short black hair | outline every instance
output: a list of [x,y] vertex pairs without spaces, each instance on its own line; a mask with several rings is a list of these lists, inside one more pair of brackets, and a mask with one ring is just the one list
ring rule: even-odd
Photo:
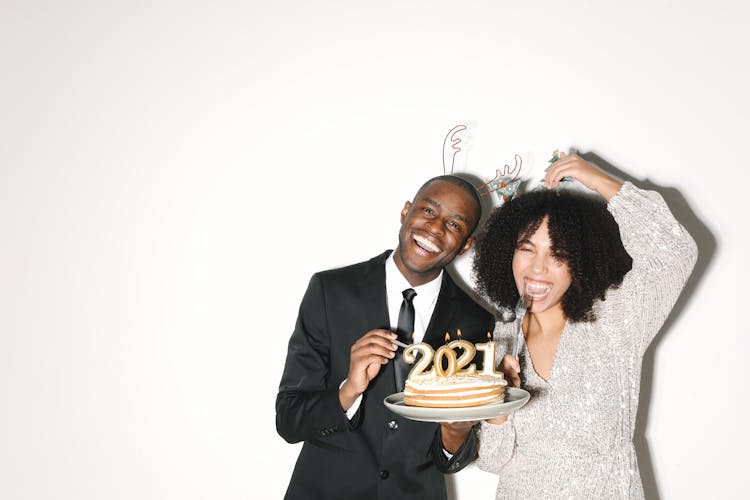
[[562,299],[562,308],[567,318],[575,322],[596,320],[592,307],[595,299],[605,299],[607,289],[619,286],[633,263],[622,243],[618,225],[607,209],[604,201],[585,194],[564,189],[551,190],[540,188],[510,200],[494,210],[478,239],[473,267],[478,290],[499,306],[512,309],[519,297],[512,270],[512,261],[519,239],[532,235],[546,217],[553,253],[566,263],[570,271],[572,282]]
[[453,174],[447,174],[434,177],[428,180],[420,187],[415,196],[415,199],[425,188],[438,181],[444,181],[455,185],[461,188],[469,194],[470,194],[476,205],[477,209],[477,217],[474,228],[471,228],[470,234],[476,229],[482,216],[482,205],[479,194],[477,190],[472,183],[457,175]]

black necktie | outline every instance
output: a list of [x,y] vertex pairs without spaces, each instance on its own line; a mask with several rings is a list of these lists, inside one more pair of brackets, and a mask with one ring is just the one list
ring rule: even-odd
[[[400,308],[397,326],[397,332],[399,340],[407,344],[411,344],[413,339],[415,316],[415,312],[412,300],[417,294],[411,287],[402,292],[403,300]],[[394,366],[396,386],[397,391],[403,391],[405,380],[411,367],[402,360],[403,350],[399,348],[394,359]]]
[[400,308],[397,328],[397,332],[401,341],[408,344],[413,342],[414,325],[415,317],[415,312],[413,304],[413,299],[417,294],[411,287],[402,291],[403,300]]

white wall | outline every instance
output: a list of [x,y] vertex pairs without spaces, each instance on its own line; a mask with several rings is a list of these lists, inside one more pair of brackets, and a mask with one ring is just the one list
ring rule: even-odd
[[[2,2],[0,14],[0,497],[11,499],[254,499],[260,483],[281,499],[299,449],[275,435],[273,402],[297,308],[310,275],[317,270],[360,261],[394,245],[400,208],[424,179],[442,172],[441,149],[444,134],[457,123],[468,124],[466,171],[488,178],[517,152],[525,157],[528,176],[539,178],[552,149],[574,147],[591,152],[638,181],[648,181],[660,188],[699,242],[701,259],[686,296],[646,358],[637,436],[639,458],[649,498],[748,498],[745,366],[750,340],[747,322],[746,185],[749,103],[747,3],[739,1],[524,2],[377,1],[229,2]],[[493,478],[475,469],[459,474],[456,487],[461,498],[493,498]]]

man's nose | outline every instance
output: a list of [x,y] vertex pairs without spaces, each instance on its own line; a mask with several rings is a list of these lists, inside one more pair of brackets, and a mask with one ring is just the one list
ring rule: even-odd
[[427,220],[427,227],[429,232],[433,234],[442,234],[443,230],[443,220],[437,218]]

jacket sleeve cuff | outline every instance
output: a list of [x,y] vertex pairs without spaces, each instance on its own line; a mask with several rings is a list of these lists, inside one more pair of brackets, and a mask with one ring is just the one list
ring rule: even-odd
[[477,441],[476,436],[476,424],[470,431],[465,441],[457,451],[449,458],[443,448],[440,436],[440,427],[436,430],[431,447],[431,452],[434,463],[440,472],[444,474],[451,474],[460,471],[470,463],[475,460],[478,455]]

